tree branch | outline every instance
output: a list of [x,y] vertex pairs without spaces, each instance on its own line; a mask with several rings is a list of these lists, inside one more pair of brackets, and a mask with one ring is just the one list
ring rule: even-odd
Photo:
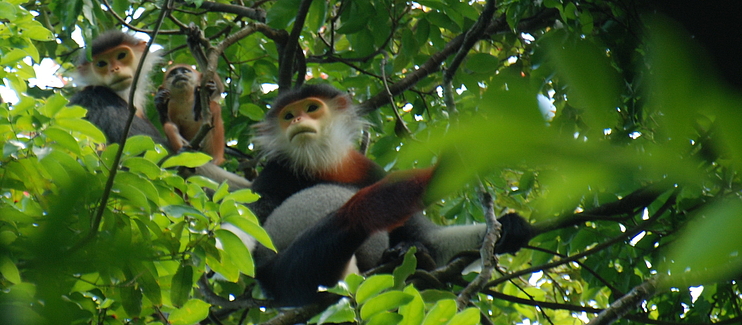
[[[266,18],[266,13],[264,9],[260,8],[253,8],[223,3],[212,2],[208,1],[204,1],[199,8],[212,12],[219,12],[236,14],[236,15],[248,18],[259,22],[264,23]],[[195,7],[195,5],[191,4],[185,4],[191,7]]]
[[304,25],[312,0],[302,0],[300,4],[292,30],[287,38],[282,50],[279,54],[279,71],[278,80],[279,92],[285,91],[291,88],[291,78],[294,72],[295,55],[298,48],[298,40]]
[[611,303],[610,307],[599,313],[597,317],[591,320],[587,325],[608,325],[622,318],[630,312],[634,310],[644,301],[653,296],[657,293],[657,284],[659,280],[658,275],[647,280],[641,284],[633,288],[630,292],[619,299]]
[[495,252],[495,244],[500,237],[502,226],[495,216],[493,199],[491,194],[486,191],[483,187],[480,187],[481,197],[487,228],[480,252],[480,256],[482,265],[482,269],[475,279],[464,288],[456,299],[458,310],[463,310],[469,302],[473,296],[480,292],[491,278],[496,266],[498,262]]
[[[458,50],[462,45],[466,36],[462,33],[445,45],[444,49],[434,54],[416,70],[410,73],[405,78],[389,87],[393,97],[396,96],[409,89],[422,79],[431,74],[439,70],[443,61]],[[518,25],[517,30],[523,32],[530,32],[544,25],[552,24],[558,15],[558,10],[547,8],[533,16],[522,20]],[[367,114],[386,104],[390,100],[386,90],[375,95],[360,105],[360,110],[361,114]],[[490,21],[482,37],[487,37],[502,32],[506,32],[510,31],[504,16],[501,16],[496,19]]]
[[671,197],[648,219],[636,226],[627,230],[622,234],[582,252],[557,261],[544,264],[511,273],[490,282],[487,286],[493,286],[498,284],[520,276],[552,268],[572,262],[595,253],[623,241],[627,238],[631,238],[635,236],[646,229],[646,227],[656,222],[667,210],[671,208],[679,191],[675,190]]

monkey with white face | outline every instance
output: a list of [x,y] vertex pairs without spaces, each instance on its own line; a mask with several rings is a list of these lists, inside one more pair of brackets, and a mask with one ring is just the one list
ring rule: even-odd
[[[255,144],[267,159],[265,166],[253,184],[253,190],[262,196],[249,206],[263,223],[265,229],[274,241],[279,254],[259,245],[252,251],[257,267],[256,277],[268,295],[282,305],[296,306],[316,301],[322,294],[317,292],[317,286],[333,286],[348,269],[364,271],[380,264],[384,250],[398,245],[417,246],[429,253],[435,265],[442,266],[458,252],[480,248],[487,225],[437,226],[420,212],[433,198],[427,197],[427,186],[438,172],[437,168],[397,172],[389,175],[377,164],[354,149],[365,122],[347,94],[327,85],[309,85],[280,94],[275,100],[264,121],[256,125]],[[501,239],[497,244],[496,253],[514,253],[527,243],[531,236],[530,224],[514,212],[499,219],[503,226]],[[256,247],[255,243],[249,240],[248,247]]]
[[[129,114],[128,103],[131,88],[136,70],[146,48],[146,42],[131,35],[117,30],[113,30],[104,33],[99,36],[90,44],[92,60],[88,60],[87,54],[83,53],[79,57],[75,79],[76,83],[84,88],[70,98],[70,105],[80,105],[88,110],[87,119],[100,128],[106,135],[109,142],[119,142],[125,137],[124,130],[126,121]],[[144,113],[147,92],[152,82],[149,74],[160,59],[159,55],[151,52],[143,63],[133,102],[136,112],[130,131],[130,135],[144,134],[152,137],[155,142],[165,144],[165,140],[147,118]]]

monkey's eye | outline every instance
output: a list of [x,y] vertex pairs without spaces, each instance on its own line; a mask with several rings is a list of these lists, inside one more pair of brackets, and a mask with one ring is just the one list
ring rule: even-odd
[[289,120],[295,117],[294,116],[292,113],[286,113],[288,114],[284,115],[284,119],[287,120]]
[[96,61],[96,66],[99,67],[104,67],[108,64],[107,63],[106,61],[98,61],[97,63]]
[[118,60],[123,60],[127,55],[127,53],[126,52],[122,52],[118,54],[117,57]]
[[315,104],[310,104],[307,108],[307,112],[313,112],[317,110],[318,108],[319,110],[319,106]]

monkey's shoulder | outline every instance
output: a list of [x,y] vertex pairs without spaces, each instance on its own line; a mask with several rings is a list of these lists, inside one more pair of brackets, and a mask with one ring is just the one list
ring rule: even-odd
[[113,107],[120,107],[126,110],[127,106],[127,102],[122,98],[111,88],[103,86],[86,86],[80,91],[74,94],[70,99],[69,104],[72,105],[79,105],[89,110],[104,110]]

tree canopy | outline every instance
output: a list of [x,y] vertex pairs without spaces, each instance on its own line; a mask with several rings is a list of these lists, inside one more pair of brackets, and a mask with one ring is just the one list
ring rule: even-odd
[[[454,0],[383,0],[165,1],[133,0],[37,1],[0,0],[0,78],[3,84],[0,111],[0,324],[283,324],[306,323],[427,324],[734,324],[742,322],[742,236],[742,182],[742,137],[738,64],[722,62],[732,50],[709,47],[708,37],[718,37],[712,25],[689,22],[659,1],[648,4],[625,0],[464,1]],[[447,225],[481,222],[514,210],[530,219],[537,234],[521,252],[471,264],[479,253],[457,256],[447,267],[431,272],[416,270],[412,253],[398,265],[384,265],[370,274],[352,275],[331,291],[346,297],[331,305],[282,310],[268,308],[253,280],[254,266],[247,247],[219,224],[231,222],[265,243],[271,242],[245,204],[257,198],[250,190],[233,191],[206,178],[179,174],[180,166],[193,167],[210,160],[206,155],[186,152],[174,156],[148,138],[136,135],[123,145],[107,145],[104,134],[84,118],[87,110],[66,104],[74,90],[74,63],[87,42],[109,29],[127,30],[153,42],[164,63],[152,76],[155,86],[162,82],[164,67],[171,63],[191,64],[225,82],[222,110],[228,144],[253,158],[230,157],[225,167],[248,177],[260,172],[259,155],[253,151],[251,125],[261,120],[277,92],[303,84],[326,83],[350,93],[371,123],[359,148],[388,171],[430,166],[441,152],[454,153],[456,170],[441,186],[456,192],[425,211],[434,222]],[[207,277],[210,269],[222,274],[227,282]],[[35,77],[40,74],[56,76],[55,84]],[[149,106],[150,119],[156,122],[156,112]]]

